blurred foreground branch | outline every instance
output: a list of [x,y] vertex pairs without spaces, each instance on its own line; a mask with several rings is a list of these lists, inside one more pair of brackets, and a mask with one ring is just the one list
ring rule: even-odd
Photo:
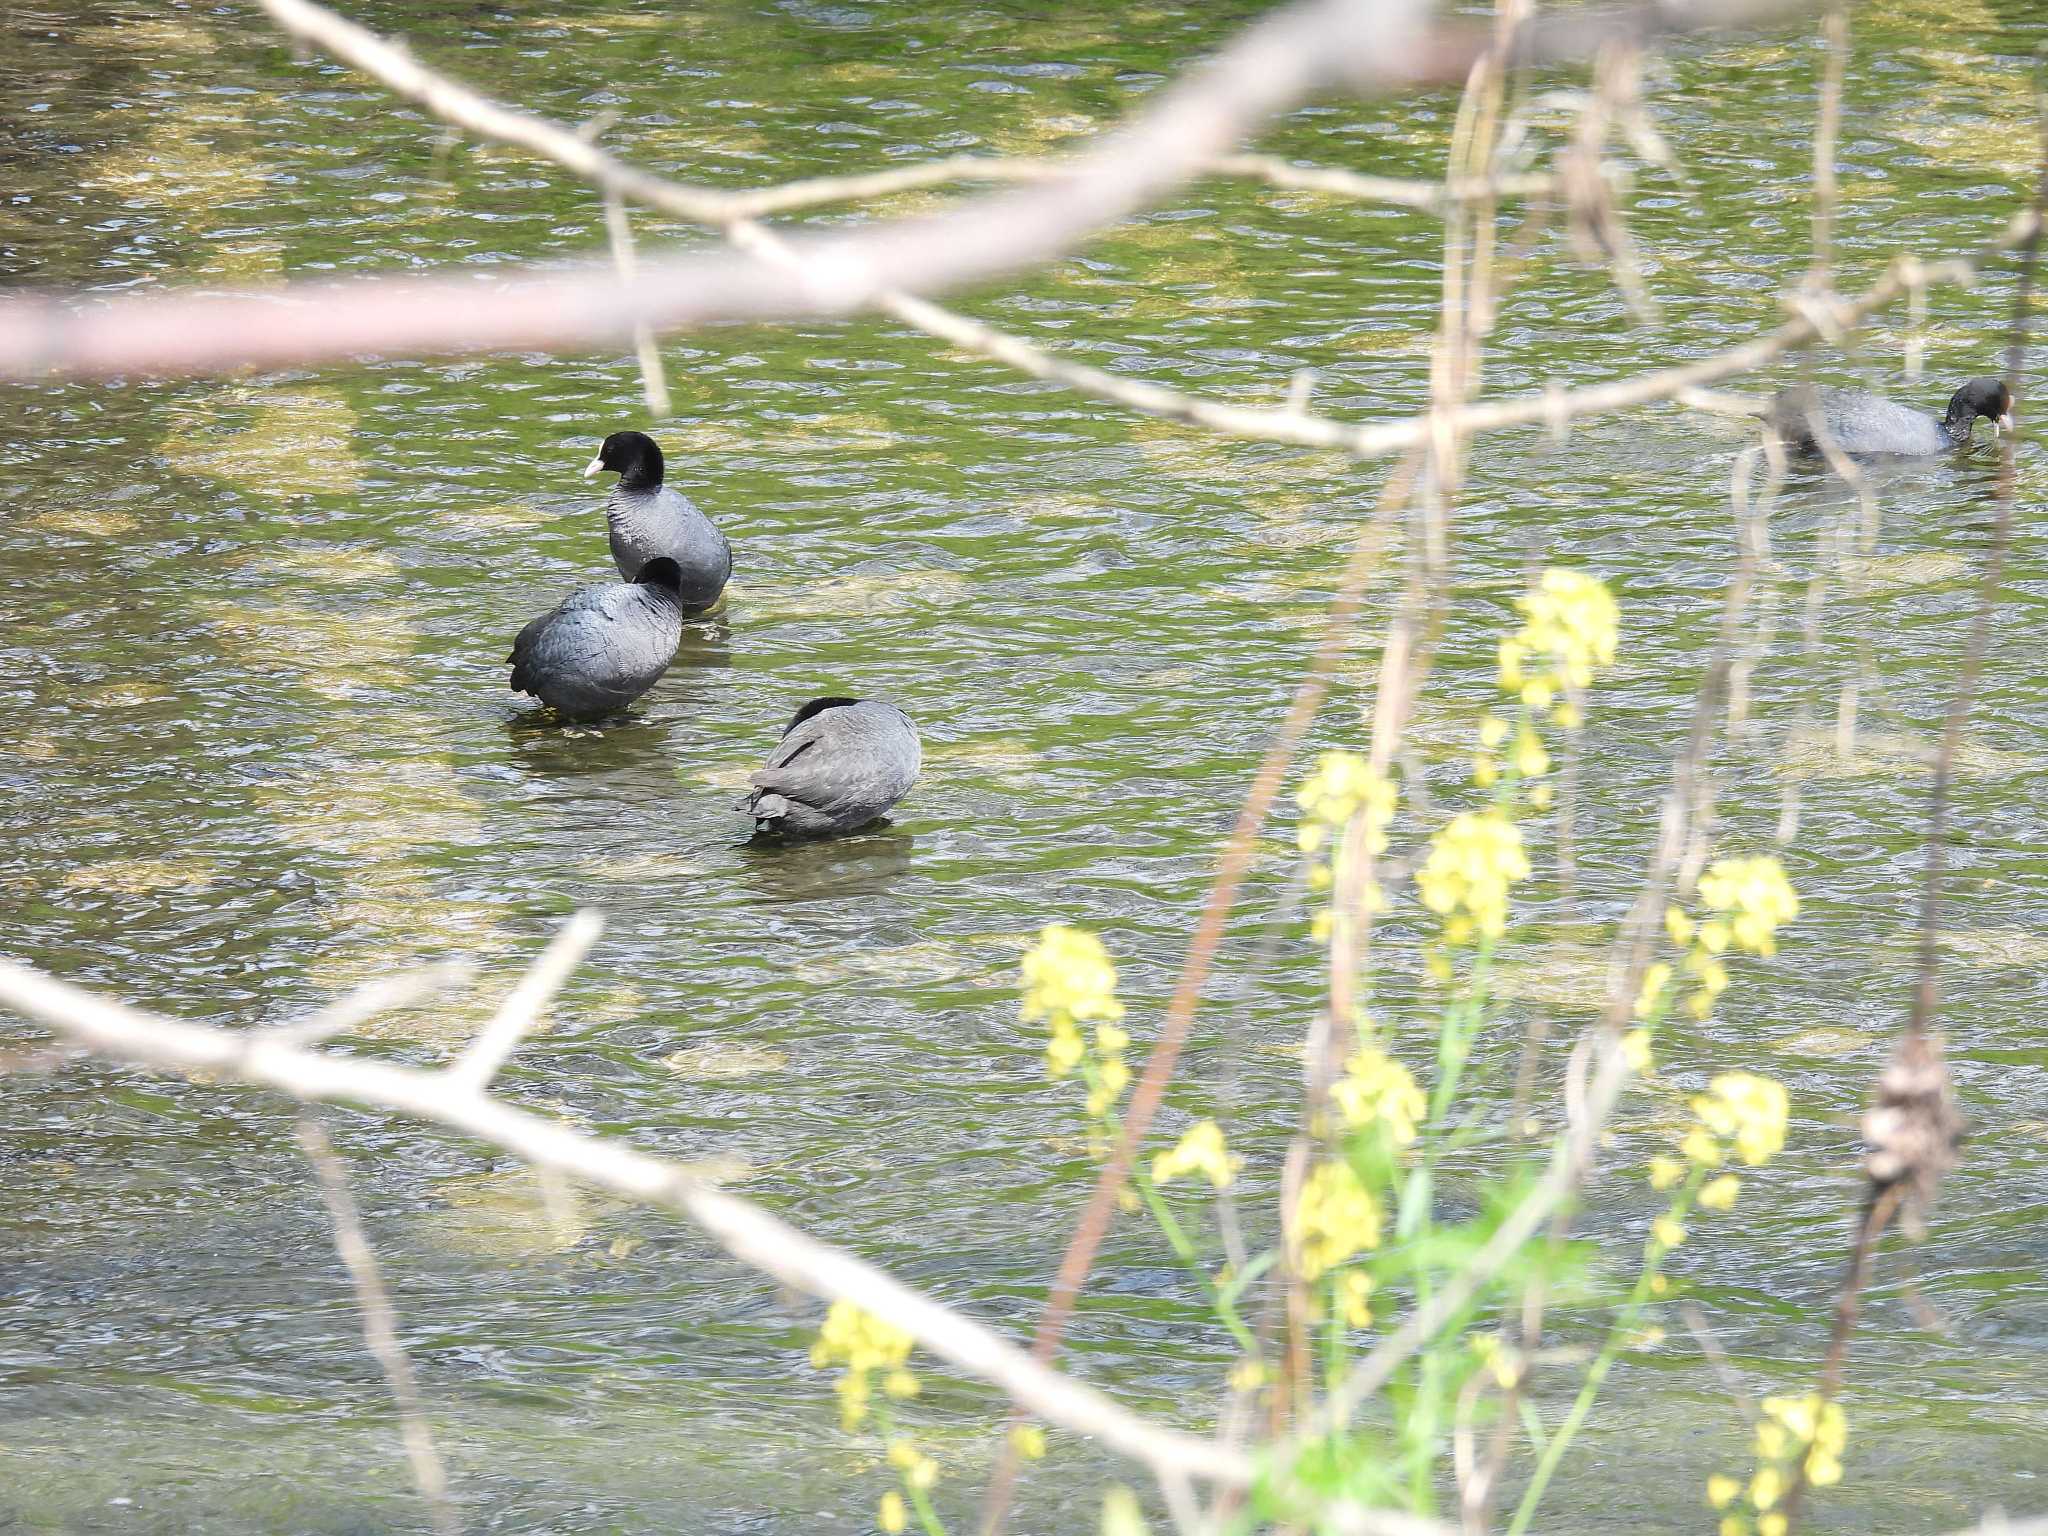
[[1096,1439],[1164,1476],[1242,1485],[1252,1478],[1251,1459],[1241,1450],[1145,1421],[1094,1389],[1039,1364],[989,1329],[939,1304],[875,1267],[803,1233],[758,1206],[708,1185],[684,1166],[510,1106],[487,1092],[492,1075],[568,973],[563,959],[595,926],[588,915],[577,918],[521,983],[469,1053],[444,1070],[424,1070],[315,1051],[273,1031],[241,1032],[189,1023],[100,998],[17,963],[0,960],[0,1004],[51,1029],[69,1044],[111,1059],[179,1072],[200,1070],[273,1089],[302,1102],[346,1101],[398,1111],[465,1133],[551,1171],[687,1216],[739,1260],[807,1295],[848,1301],[908,1332],[937,1357],[1004,1390],[1018,1405],[1050,1422]]

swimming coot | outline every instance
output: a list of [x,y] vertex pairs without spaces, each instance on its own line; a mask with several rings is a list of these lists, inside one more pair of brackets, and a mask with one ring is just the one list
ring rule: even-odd
[[644,694],[667,669],[681,639],[683,608],[678,593],[682,575],[674,558],[663,556],[645,561],[632,582],[589,585],[578,590],[548,613],[528,623],[517,636],[510,654],[512,690],[535,696],[567,721],[589,721],[614,713]]
[[605,469],[621,475],[606,504],[610,548],[621,575],[631,583],[645,562],[661,555],[673,559],[681,572],[680,600],[686,615],[701,613],[716,604],[732,571],[730,542],[688,498],[664,484],[665,462],[660,447],[643,432],[627,431],[610,434],[584,472],[587,479]]
[[854,830],[885,814],[912,787],[921,766],[921,748],[916,726],[900,709],[884,702],[827,696],[805,703],[794,715],[766,764],[749,777],[754,790],[735,807],[754,816],[757,832],[773,831],[796,836],[827,836]]
[[1999,428],[2010,430],[2014,426],[2013,397],[2002,379],[1986,377],[1969,381],[1953,394],[1944,417],[1905,407],[1865,392],[1804,387],[1784,391],[1774,398],[1765,414],[1767,422],[1787,444],[1799,451],[1819,452],[1813,425],[1816,418],[1843,453],[1861,457],[1937,455],[1968,445],[1976,418],[1989,417]]

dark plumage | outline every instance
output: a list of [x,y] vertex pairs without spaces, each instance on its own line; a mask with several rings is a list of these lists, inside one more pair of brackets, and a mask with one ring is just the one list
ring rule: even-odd
[[717,602],[732,572],[729,541],[685,495],[664,485],[665,462],[659,446],[644,433],[628,431],[611,434],[585,471],[585,479],[607,469],[621,476],[606,502],[610,549],[621,576],[633,582],[644,563],[659,556],[675,560],[680,572],[679,600],[686,616],[704,612]]
[[680,576],[676,561],[665,556],[646,561],[631,584],[608,583],[583,587],[520,631],[510,652],[512,690],[537,697],[567,721],[590,721],[618,711],[645,693],[670,665],[680,640],[684,612],[677,593]]
[[827,836],[854,830],[885,814],[912,787],[921,766],[921,746],[915,725],[898,707],[877,701],[829,697],[809,701],[796,712],[766,764],[749,777],[754,790],[735,807],[754,816],[757,831],[775,831],[797,836]]
[[1794,388],[1776,395],[1765,414],[1767,422],[1790,447],[1803,452],[1820,452],[1814,429],[1816,418],[1843,453],[1857,457],[1932,456],[1967,446],[1977,417],[1990,418],[1999,429],[2013,428],[2013,397],[2002,380],[1988,377],[1970,381],[1954,392],[1944,417],[1905,407],[1866,392],[1831,389]]

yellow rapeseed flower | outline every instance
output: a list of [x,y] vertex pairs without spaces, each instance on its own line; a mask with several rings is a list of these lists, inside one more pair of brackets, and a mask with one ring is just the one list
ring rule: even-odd
[[[821,1368],[839,1363],[846,1369],[833,1388],[839,1397],[842,1426],[851,1432],[866,1420],[870,1395],[870,1374],[878,1369],[885,1372],[884,1390],[895,1396],[913,1395],[916,1391],[915,1378],[904,1366],[914,1342],[909,1334],[842,1299],[831,1304],[818,1338],[810,1349],[811,1364]],[[909,1393],[900,1390],[905,1380],[910,1383]]]
[[1766,1466],[1756,1472],[1750,1486],[1750,1502],[1760,1510],[1768,1510],[1782,1498],[1786,1490],[1786,1480],[1782,1472],[1774,1466]]
[[1035,946],[1022,958],[1024,997],[1020,1016],[1027,1021],[1045,1020],[1056,1028],[1060,1021],[1120,1020],[1125,1011],[1115,997],[1116,971],[1104,946],[1094,934],[1064,924],[1049,924],[1043,929]]
[[882,1495],[878,1509],[877,1522],[881,1530],[891,1536],[898,1536],[907,1529],[907,1512],[903,1498],[898,1492],[892,1490]]
[[1717,1474],[1709,1477],[1707,1484],[1707,1498],[1710,1506],[1716,1509],[1723,1509],[1736,1498],[1741,1490],[1741,1484],[1736,1478],[1722,1474]]
[[1735,1205],[1740,1189],[1740,1179],[1732,1174],[1723,1174],[1710,1180],[1700,1189],[1697,1199],[1700,1206],[1706,1210],[1726,1212]]
[[1651,1158],[1649,1165],[1649,1179],[1652,1189],[1662,1192],[1675,1187],[1685,1178],[1685,1167],[1676,1160],[1666,1155],[1659,1154]]
[[1365,1328],[1371,1326],[1373,1319],[1370,1303],[1374,1282],[1370,1276],[1358,1270],[1346,1270],[1338,1276],[1333,1286],[1333,1295],[1338,1313],[1348,1327]]
[[1789,1529],[1789,1517],[1780,1511],[1772,1511],[1764,1514],[1758,1519],[1758,1536],[1786,1536]]
[[1228,1187],[1243,1160],[1228,1152],[1223,1134],[1213,1120],[1203,1118],[1190,1126],[1172,1149],[1155,1154],[1152,1165],[1152,1177],[1155,1184],[1164,1185],[1188,1173],[1202,1173],[1217,1190]]
[[1011,1441],[1019,1456],[1025,1460],[1040,1460],[1045,1456],[1047,1447],[1046,1435],[1042,1427],[1035,1425],[1019,1425],[1011,1432]]
[[1385,1125],[1395,1147],[1406,1147],[1415,1141],[1418,1126],[1426,1113],[1426,1100],[1406,1066],[1377,1048],[1365,1048],[1354,1054],[1347,1063],[1345,1074],[1332,1088],[1331,1096],[1347,1128],[1354,1130],[1376,1123]]
[[1713,911],[1725,914],[1730,939],[1737,948],[1749,953],[1766,956],[1774,953],[1776,928],[1797,916],[1800,906],[1779,859],[1768,855],[1749,858],[1726,858],[1715,861],[1698,882],[1701,899]]
[[1773,1079],[1745,1072],[1719,1074],[1710,1081],[1708,1093],[1693,1097],[1692,1107],[1702,1124],[1723,1140],[1732,1138],[1738,1157],[1748,1166],[1761,1166],[1783,1148],[1790,1102],[1784,1086]]
[[1647,1020],[1653,1015],[1671,980],[1673,972],[1671,965],[1661,961],[1650,964],[1645,970],[1639,993],[1633,1006],[1633,1016],[1640,1020]]
[[1640,1075],[1647,1075],[1654,1065],[1651,1038],[1649,1030],[1638,1027],[1624,1033],[1621,1044],[1624,1055],[1631,1070]]
[[1675,1217],[1667,1213],[1656,1218],[1652,1225],[1652,1235],[1656,1242],[1666,1249],[1674,1249],[1682,1245],[1686,1239],[1687,1231],[1683,1224]]
[[1363,1185],[1347,1161],[1328,1161],[1317,1167],[1308,1177],[1296,1204],[1294,1239],[1297,1269],[1303,1279],[1312,1282],[1357,1253],[1377,1247],[1381,1239],[1383,1214],[1379,1200]]
[[1430,910],[1447,919],[1467,916],[1480,934],[1492,940],[1505,932],[1509,888],[1532,873],[1519,828],[1498,810],[1459,813],[1432,841],[1426,861],[1416,876],[1422,900]]

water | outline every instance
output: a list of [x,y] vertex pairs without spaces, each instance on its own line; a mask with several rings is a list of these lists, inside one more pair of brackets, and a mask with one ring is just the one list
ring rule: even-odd
[[[658,427],[675,477],[734,539],[732,600],[629,721],[577,736],[529,726],[502,685],[509,635],[608,562],[583,464],[605,431],[645,422],[635,369],[619,355],[387,363],[301,375],[0,390],[0,928],[7,950],[80,982],[220,1024],[279,1022],[400,961],[465,952],[486,966],[480,994],[382,1021],[350,1050],[440,1061],[573,907],[603,907],[609,931],[503,1085],[512,1100],[682,1159],[1016,1335],[1027,1330],[1089,1174],[1074,1094],[1044,1083],[1036,1034],[1014,1020],[1015,959],[1039,923],[1082,920],[1110,941],[1142,1045],[1157,1019],[1221,837],[1308,653],[1343,556],[1386,471],[1131,419],[877,322],[709,332],[663,344],[677,418]],[[422,1526],[319,1204],[272,1098],[87,1064],[1,1080],[0,1529],[408,1531]],[[1797,606],[1843,498],[1823,477],[1786,487],[1762,584],[1752,732],[1722,758],[1725,845],[1765,847],[1794,781],[1801,815],[1787,862],[1808,903],[1780,964],[1743,973],[1717,1021],[1671,1039],[1667,1091],[1633,1097],[1586,1225],[1625,1264],[1645,1208],[1634,1174],[1701,1073],[1746,1064],[1783,1075],[1795,1095],[1793,1143],[1731,1217],[1704,1219],[1676,1264],[1754,1392],[1793,1388],[1817,1359],[1854,1193],[1854,1119],[1906,1005],[1925,753],[1945,704],[1992,518],[1993,454],[1888,475],[1865,597],[1834,595],[1816,654],[1799,655]],[[383,1114],[334,1113],[470,1523],[479,1529],[784,1533],[854,1525],[884,1484],[802,1357],[816,1317],[667,1218],[597,1199],[550,1217],[511,1160]],[[604,248],[593,197],[517,154],[456,144],[352,74],[294,59],[239,9],[11,5],[0,95],[13,136],[0,268],[13,281],[105,287],[573,257]],[[2012,580],[1958,782],[1947,1010],[1973,1141],[1917,1258],[1885,1261],[1851,1373],[1848,1481],[1816,1506],[1823,1527],[1940,1530],[1992,1503],[2040,1509],[2048,1320],[2039,774],[2044,764],[2038,454],[2025,446]],[[371,8],[435,61],[567,120],[616,113],[610,141],[650,165],[733,188],[952,152],[1053,150],[1120,114],[1243,18],[1243,8],[599,7]],[[1413,738],[1435,794],[1455,804],[1496,637],[1530,563],[1563,558],[1607,574],[1624,601],[1624,656],[1592,711],[1576,896],[1547,883],[1524,908],[1555,946],[1523,966],[1478,1065],[1505,1074],[1531,1008],[1574,1027],[1600,984],[1597,944],[1628,894],[1735,553],[1724,492],[1737,428],[1666,409],[1486,443],[1456,521],[1457,609]],[[962,305],[1079,359],[1252,403],[1308,366],[1331,413],[1391,417],[1423,403],[1441,234],[1423,215],[1209,182],[1045,276]],[[1704,355],[1767,324],[1805,266],[1815,42],[1799,31],[1682,49],[1647,88],[1696,194],[1641,166],[1628,201],[1661,322],[1646,334],[1553,229],[1537,233],[1486,362],[1500,394]],[[1939,255],[1989,235],[2031,180],[2033,13],[2021,4],[1892,0],[1861,9],[1842,153],[1841,267],[1859,285],[1901,247]],[[1314,973],[1286,827],[1276,826],[1211,988],[1167,1120],[1221,1108],[1266,1191],[1288,1132]],[[1625,1365],[1551,1499],[1552,1529],[1697,1523],[1706,1473],[1746,1464],[1743,1426],[1684,1337]],[[895,698],[923,725],[928,772],[892,825],[829,847],[759,852],[729,802],[796,702],[832,690]],[[1201,1415],[1229,1352],[1159,1248],[1129,1223],[1100,1265],[1067,1362],[1146,1412]],[[1902,378],[1903,312],[1820,370],[1934,403],[1995,361],[2012,274],[1930,299],[1927,378]],[[1379,173],[1432,173],[1456,106],[1435,95],[1303,111],[1262,147]],[[947,1509],[965,1511],[995,1432],[991,1396],[938,1375],[921,1409]],[[1062,1439],[1023,1489],[1021,1530],[1085,1528],[1109,1464]],[[1838,759],[1825,730],[1862,642],[1879,672],[1856,754]],[[1371,650],[1346,661],[1313,744],[1357,742]],[[1411,963],[1421,933],[1410,911],[1384,933],[1389,967]],[[1916,1331],[1908,1283],[1947,1320],[1945,1337]],[[1820,734],[1786,744],[1812,698]]]

